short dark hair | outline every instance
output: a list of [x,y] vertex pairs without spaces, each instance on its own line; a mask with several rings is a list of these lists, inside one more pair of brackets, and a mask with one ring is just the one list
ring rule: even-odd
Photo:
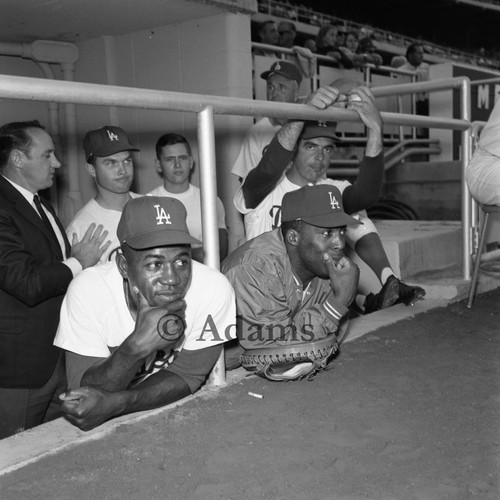
[[179,134],[173,133],[168,133],[161,136],[156,143],[155,147],[157,159],[160,160],[163,147],[171,145],[180,144],[185,144],[186,148],[189,155],[192,156],[191,148],[189,143],[185,137]]
[[327,24],[322,26],[317,33],[316,38],[316,44],[318,49],[324,49],[326,46],[324,42],[324,38],[328,32],[332,29],[336,29],[336,34],[344,26],[343,23],[339,22],[334,22],[336,23]]
[[273,20],[267,20],[262,22],[261,22],[259,26],[258,31],[259,33],[264,30],[267,25],[276,24],[277,26],[277,23]]
[[296,230],[294,231],[300,232],[302,225],[303,221],[299,219],[295,220],[282,222],[281,227],[281,232],[284,239],[286,238],[286,235],[289,230]]
[[294,23],[290,21],[282,20],[284,21],[280,21],[278,25],[278,30],[280,27],[284,27],[295,33],[297,32],[296,27]]
[[39,122],[38,120],[31,120],[33,121],[15,122],[8,123],[0,127],[0,168],[3,168],[7,165],[11,152],[16,149],[21,151],[29,157],[33,140],[29,133],[26,130],[30,128],[46,129]]
[[407,47],[406,54],[406,55],[407,60],[409,56],[415,52],[416,52],[417,48],[422,47],[423,49],[423,44],[421,43],[416,42],[411,44]]

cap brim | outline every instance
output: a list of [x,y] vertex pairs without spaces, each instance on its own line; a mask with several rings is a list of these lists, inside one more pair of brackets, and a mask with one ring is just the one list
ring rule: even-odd
[[347,226],[363,224],[360,221],[344,213],[329,213],[308,217],[304,217],[300,219],[311,225],[318,227],[330,228]]
[[157,231],[138,234],[122,242],[134,249],[142,249],[167,246],[200,244],[202,242],[183,231],[169,230]]
[[141,150],[129,144],[122,144],[120,145],[108,145],[107,147],[99,149],[99,150],[91,154],[90,156],[97,157],[106,157],[120,152],[127,151],[133,151],[137,152]]
[[336,134],[322,135],[314,134],[308,135],[310,134],[306,134],[300,137],[301,141],[302,140],[312,139],[320,137],[324,137],[331,138],[336,143],[343,143],[346,141]]
[[262,79],[267,80],[270,76],[274,74],[282,76],[287,79],[290,80],[294,81],[300,86],[302,79],[298,80],[298,79],[286,73],[279,71],[271,71],[269,70],[264,72],[260,75]]
[[260,77],[265,80],[267,80],[269,76],[272,72],[268,70],[269,71],[266,71],[262,73],[261,73]]

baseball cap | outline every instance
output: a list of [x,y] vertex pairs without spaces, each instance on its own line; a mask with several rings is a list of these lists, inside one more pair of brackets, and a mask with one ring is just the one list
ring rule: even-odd
[[335,134],[337,123],[332,121],[305,121],[303,129],[301,134],[300,139],[311,139],[319,137],[325,137],[334,139],[335,142],[344,142]]
[[282,213],[281,218],[282,222],[297,220],[302,220],[307,223],[315,226],[329,228],[361,224],[358,220],[346,214],[343,209],[342,197],[338,188],[332,185],[321,184],[319,185],[307,185],[295,191],[289,192],[284,195],[282,202]]
[[199,244],[202,243],[190,235],[186,224],[187,211],[185,207],[179,200],[167,197],[144,196],[129,200],[124,207],[117,229],[117,234],[120,245],[126,244],[133,249],[142,249],[172,245]]
[[83,140],[83,147],[86,159],[88,162],[93,157],[105,157],[124,151],[139,151],[139,149],[131,145],[127,136],[123,129],[119,127],[107,125],[97,130],[92,130],[86,133]]
[[271,75],[276,74],[283,76],[291,80],[295,80],[300,87],[302,80],[302,75],[300,71],[296,65],[292,63],[280,60],[273,63],[268,71],[263,72],[260,76],[266,81]]

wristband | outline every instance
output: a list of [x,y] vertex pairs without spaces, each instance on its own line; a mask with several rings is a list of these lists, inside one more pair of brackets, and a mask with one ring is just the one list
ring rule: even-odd
[[173,341],[177,340],[181,337],[184,332],[186,325],[185,320],[176,314],[172,313],[168,313],[161,317],[157,325],[157,331],[159,336],[163,339],[169,341]]

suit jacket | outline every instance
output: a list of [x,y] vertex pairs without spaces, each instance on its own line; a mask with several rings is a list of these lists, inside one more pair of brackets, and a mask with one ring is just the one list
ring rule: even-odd
[[[64,258],[59,246],[31,205],[7,180],[0,176],[0,388],[35,388],[43,386],[49,379],[53,371],[59,351],[52,343],[58,326],[61,303],[72,276],[71,270],[62,262]],[[70,247],[64,230],[51,206],[45,201],[44,205],[54,215],[65,241],[67,252]]]

